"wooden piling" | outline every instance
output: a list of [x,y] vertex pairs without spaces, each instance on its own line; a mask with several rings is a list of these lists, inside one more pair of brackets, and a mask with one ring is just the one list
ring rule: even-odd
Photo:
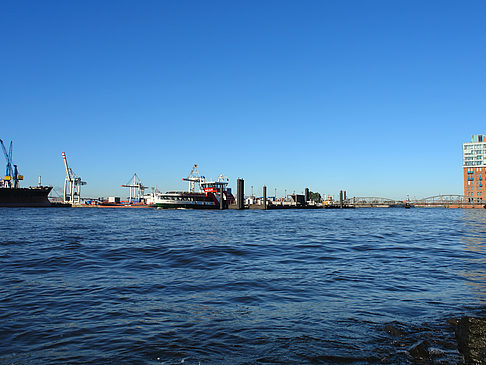
[[263,186],[263,209],[266,210],[267,208],[267,187],[265,186]]
[[221,183],[220,190],[220,210],[223,210],[224,208],[224,199],[223,186]]
[[244,209],[244,180],[242,179],[238,179],[237,182],[237,209],[240,210]]

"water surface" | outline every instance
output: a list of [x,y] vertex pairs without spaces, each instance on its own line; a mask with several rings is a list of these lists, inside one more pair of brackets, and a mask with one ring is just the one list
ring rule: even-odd
[[[486,306],[486,211],[434,209],[365,209],[343,210],[223,211],[96,209],[11,209],[0,209],[0,363],[120,363],[163,364],[340,363],[412,363],[406,350],[416,341],[426,339],[436,350],[435,362],[458,362],[460,357],[455,347],[453,329],[446,324],[447,319],[465,314],[480,315]],[[407,334],[397,339],[386,332],[383,327],[390,323]]]

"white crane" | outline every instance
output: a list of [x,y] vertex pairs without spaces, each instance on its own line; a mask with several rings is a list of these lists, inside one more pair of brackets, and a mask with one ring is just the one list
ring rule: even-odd
[[132,203],[134,198],[135,199],[141,199],[144,194],[144,191],[147,187],[143,185],[136,173],[135,173],[131,179],[127,184],[121,185],[121,187],[128,187],[129,189],[129,202]]
[[190,173],[187,178],[182,178],[183,181],[188,181],[189,183],[189,192],[194,192],[195,190],[195,184],[198,183],[200,189],[200,183],[205,181],[205,177],[204,176],[200,176],[199,172],[197,168],[197,164],[194,164],[194,165]]
[[68,165],[66,156],[64,152],[62,152],[62,155],[64,162],[66,172],[66,176],[65,180],[64,185],[63,199],[64,203],[76,204],[80,204],[80,198],[81,186],[87,184],[86,182],[82,181],[82,179],[76,175]]

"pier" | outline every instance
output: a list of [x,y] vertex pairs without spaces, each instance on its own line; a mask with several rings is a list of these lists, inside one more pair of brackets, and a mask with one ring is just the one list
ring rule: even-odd
[[320,202],[316,202],[309,200],[309,191],[306,187],[304,195],[298,195],[294,194],[286,196],[277,200],[275,198],[268,200],[264,194],[262,198],[253,196],[246,198],[244,203],[237,202],[238,208],[230,204],[229,209],[256,209],[265,210],[288,209],[343,209],[366,208],[441,208],[456,209],[460,208],[467,209],[486,209],[486,201],[479,199],[473,199],[457,194],[441,194],[420,199],[414,199],[398,200],[382,197],[358,197],[346,198],[346,191],[341,190],[338,196],[338,200],[325,200]]

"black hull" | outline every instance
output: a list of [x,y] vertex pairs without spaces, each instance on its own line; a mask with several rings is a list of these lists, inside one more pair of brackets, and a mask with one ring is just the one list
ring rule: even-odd
[[[158,201],[150,206],[160,209],[202,209],[206,210],[209,209],[220,209],[219,201],[218,200],[214,193],[210,192],[206,193],[182,192],[170,192],[161,195],[167,197],[162,201]],[[224,205],[224,209],[227,209],[227,203],[225,200]]]
[[205,205],[185,204],[168,204],[158,203],[153,205],[155,207],[159,209],[196,209],[200,210],[215,209],[219,209],[219,205]]
[[33,187],[31,188],[0,188],[0,207],[47,207],[52,206],[48,199],[48,196],[53,187]]

